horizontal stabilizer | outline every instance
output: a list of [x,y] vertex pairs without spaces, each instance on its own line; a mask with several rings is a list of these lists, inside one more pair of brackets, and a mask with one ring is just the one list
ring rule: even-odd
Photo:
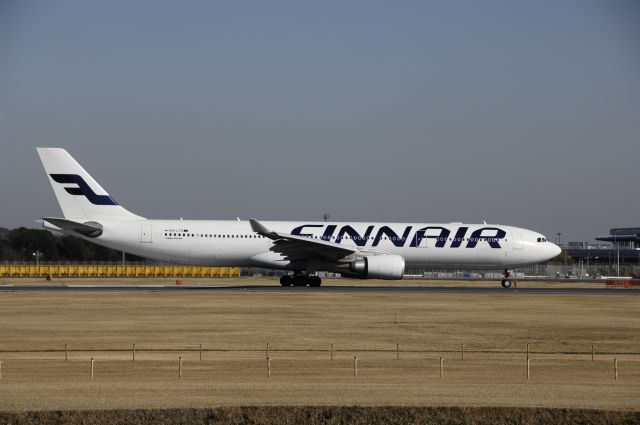
[[63,231],[72,231],[88,237],[97,237],[101,235],[103,230],[102,226],[98,223],[90,221],[83,223],[77,222],[62,218],[44,217],[43,219],[45,228],[47,223],[52,225]]

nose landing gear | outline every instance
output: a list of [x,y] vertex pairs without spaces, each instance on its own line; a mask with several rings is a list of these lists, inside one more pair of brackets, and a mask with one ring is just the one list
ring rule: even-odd
[[510,288],[512,285],[511,270],[507,269],[505,269],[504,274],[504,276],[501,282],[502,287],[505,288]]

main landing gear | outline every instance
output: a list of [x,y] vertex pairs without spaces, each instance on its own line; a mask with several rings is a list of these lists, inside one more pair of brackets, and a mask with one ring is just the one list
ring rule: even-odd
[[504,274],[504,276],[501,282],[502,287],[505,288],[509,288],[512,286],[512,282],[516,282],[511,277],[511,271],[507,269],[505,269]]
[[285,275],[281,276],[280,281],[281,286],[302,286],[319,287],[322,282],[320,277],[316,275],[293,274],[295,275]]

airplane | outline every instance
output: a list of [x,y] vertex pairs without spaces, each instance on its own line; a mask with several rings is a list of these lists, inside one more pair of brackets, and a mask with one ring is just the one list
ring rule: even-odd
[[267,268],[288,271],[279,279],[282,286],[321,286],[320,272],[333,272],[349,278],[402,280],[406,268],[487,269],[500,269],[505,271],[501,283],[506,289],[512,285],[511,269],[544,262],[557,256],[562,250],[540,233],[517,227],[491,224],[435,223],[327,222],[304,221],[214,220],[160,220],[144,218],[127,210],[116,202],[66,150],[59,148],[36,148],[64,217],[43,217],[43,224],[45,228],[74,236],[113,249],[165,262],[199,265]]

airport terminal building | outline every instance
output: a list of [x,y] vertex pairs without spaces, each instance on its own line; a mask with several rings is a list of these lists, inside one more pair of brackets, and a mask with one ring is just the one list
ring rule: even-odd
[[640,226],[630,228],[614,228],[610,229],[609,235],[594,238],[601,243],[575,242],[570,242],[563,247],[567,256],[573,260],[574,266],[566,265],[574,270],[576,274],[593,276],[602,275],[609,275],[636,276],[640,274]]
[[610,235],[594,238],[598,241],[607,242],[604,244],[591,244],[584,242],[570,242],[566,248],[568,255],[577,262],[582,261],[588,261],[594,264],[611,264],[615,262],[636,264],[640,263],[640,227],[635,227],[631,228],[616,228],[610,229]]

